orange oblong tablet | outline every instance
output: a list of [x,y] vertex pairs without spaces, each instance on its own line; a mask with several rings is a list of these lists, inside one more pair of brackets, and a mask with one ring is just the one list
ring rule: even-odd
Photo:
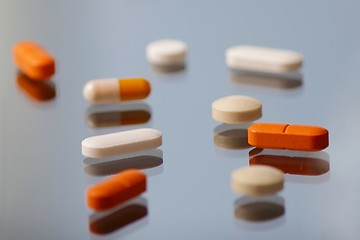
[[135,197],[146,191],[146,175],[140,171],[134,169],[130,169],[121,172],[116,175],[109,178],[91,187],[87,191],[87,203],[90,208],[99,211],[108,209]]
[[14,45],[13,49],[13,53],[14,61],[18,68],[31,79],[41,81],[49,79],[55,72],[55,61],[51,54],[47,52],[44,48],[35,42],[29,41],[24,41],[18,43]]
[[285,149],[291,150],[314,151],[319,151],[328,147],[329,143],[329,137],[328,130],[322,127],[317,126],[303,125],[295,125],[272,123],[255,123],[248,128],[248,143],[253,146],[260,148]]

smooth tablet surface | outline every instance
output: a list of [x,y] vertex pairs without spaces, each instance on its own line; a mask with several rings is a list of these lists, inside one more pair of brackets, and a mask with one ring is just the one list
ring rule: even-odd
[[139,151],[146,150],[158,147],[162,145],[162,133],[158,130],[147,128],[141,128],[143,129],[138,129],[108,134],[91,137],[87,138],[82,141],[82,154],[87,157],[96,158],[106,157],[129,153]]
[[53,57],[41,46],[35,42],[29,41],[23,41],[25,42],[20,42],[14,45],[13,50],[14,62],[22,72],[32,79],[41,81],[46,80],[52,76],[55,72],[55,61]]
[[217,121],[229,124],[241,124],[251,122],[258,119],[262,117],[262,103],[258,100],[254,98],[246,96],[227,96],[217,100],[212,103],[212,118]]
[[268,166],[252,166],[250,167],[244,167],[236,170],[232,172],[231,176],[232,180],[232,191],[239,193],[249,196],[266,195],[273,194],[283,189],[284,176],[283,172],[275,168]]
[[93,104],[101,104],[114,103],[122,101],[139,100],[146,98],[150,94],[151,90],[151,85],[146,79],[142,78],[132,77],[134,78],[126,78],[120,79],[116,78],[92,80],[86,83],[83,89],[83,95],[84,99]]
[[325,128],[316,126],[304,125],[294,125],[274,123],[257,123],[252,125],[248,129],[248,141],[250,145],[260,148],[287,149],[291,150],[314,151],[318,151],[324,149],[329,145],[328,132]]
[[298,70],[302,65],[303,59],[302,55],[296,52],[292,51],[276,49],[260,47],[252,46],[236,46],[231,48],[227,49],[226,54],[226,62],[229,68],[250,70],[270,72],[289,72]]
[[184,42],[177,40],[170,39],[161,40],[152,42],[147,46],[146,51],[146,55],[149,62],[156,65],[161,65],[165,66],[174,65],[183,65],[187,54],[187,46]]
[[99,183],[90,187],[86,192],[87,196],[87,203],[90,208],[96,210],[106,210],[137,196],[146,191],[146,175],[139,170],[129,169],[131,170],[126,170]]

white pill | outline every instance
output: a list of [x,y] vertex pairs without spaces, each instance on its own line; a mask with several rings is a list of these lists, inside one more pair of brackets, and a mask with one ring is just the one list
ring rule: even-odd
[[268,195],[273,194],[283,189],[284,176],[283,172],[274,167],[259,165],[256,166],[244,167],[236,170],[232,172],[231,176],[232,182],[232,189],[234,192],[249,196],[253,196]]
[[229,124],[241,124],[251,122],[258,119],[262,117],[262,103],[258,100],[254,98],[246,96],[241,96],[229,96],[221,98],[217,100],[212,103],[212,118],[217,121]]
[[161,40],[152,42],[147,46],[146,53],[148,61],[152,64],[163,66],[184,65],[187,53],[187,46],[184,42],[177,40],[165,39],[167,40]]
[[303,60],[303,56],[297,52],[286,50],[275,49],[252,46],[237,46],[227,49],[226,54],[226,62],[228,67],[236,69],[253,70],[257,71],[272,72],[290,72],[298,70],[302,66]]
[[138,129],[96,136],[87,138],[82,141],[82,154],[87,157],[94,158],[108,157],[117,155],[146,150],[158,147],[162,145],[162,132],[154,129],[146,128],[141,128],[143,129]]

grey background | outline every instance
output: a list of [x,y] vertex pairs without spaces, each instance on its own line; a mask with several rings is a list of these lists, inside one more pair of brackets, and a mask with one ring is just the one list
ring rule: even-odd
[[[0,0],[0,171],[0,240],[24,239],[172,239],[359,239],[360,200],[359,95],[360,33],[358,25],[360,21],[358,1],[104,1],[91,1]],[[248,165],[248,153],[251,149],[229,150],[216,147],[213,142],[213,131],[219,124],[211,119],[211,104],[216,98],[234,94],[254,96],[263,102],[263,121],[322,125],[330,131],[330,145],[325,151],[329,156],[330,170],[326,177],[301,177],[287,176],[284,190],[277,196],[284,201],[285,214],[281,217],[267,222],[248,222],[234,218],[234,202],[241,197],[230,190],[230,172],[236,168]],[[142,195],[147,200],[148,214],[145,219],[106,236],[93,235],[88,229],[88,218],[92,213],[85,205],[85,188],[101,179],[88,176],[83,170],[84,158],[81,154],[81,140],[90,136],[138,127],[152,127],[163,131],[163,169],[148,177],[148,192]],[[152,108],[152,120],[145,125],[99,129],[90,128],[84,121],[89,104],[82,99],[82,87],[88,80],[100,78],[143,76],[150,80],[153,90],[151,96],[144,101]],[[226,48],[239,44],[247,44],[295,50],[305,55],[305,63],[302,69],[303,83],[299,88],[286,89],[231,82],[224,58]],[[49,102],[34,102],[16,84],[16,68],[12,62],[11,49],[14,43],[26,39],[38,41],[57,58],[57,74],[51,79],[56,87],[57,98]],[[184,40],[190,48],[186,71],[172,74],[163,74],[152,71],[145,57],[145,47],[151,41],[164,38],[174,38]]]

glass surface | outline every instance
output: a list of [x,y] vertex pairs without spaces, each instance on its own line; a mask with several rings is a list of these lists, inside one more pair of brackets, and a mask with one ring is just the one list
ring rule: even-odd
[[[0,240],[39,239],[304,239],[360,239],[360,151],[359,70],[360,60],[359,1],[114,1],[91,1],[0,0]],[[241,126],[232,129],[211,119],[211,103],[218,98],[230,95],[249,95],[263,102],[263,116],[259,121],[318,125],[326,127],[330,134],[330,146],[314,158],[321,162],[315,166],[315,175],[287,174],[285,178],[285,189],[276,195],[261,199],[244,197],[232,192],[230,186],[230,175],[233,170],[249,164],[249,146],[232,142],[231,137],[243,142]],[[139,198],[115,210],[103,213],[94,213],[85,206],[85,189],[108,176],[109,168],[94,168],[102,174],[92,174],[95,163],[81,155],[81,142],[85,137],[149,126],[163,131],[163,145],[153,154],[149,165],[144,165],[144,159],[133,157],[148,176],[148,191]],[[226,67],[224,54],[227,48],[239,44],[246,44],[294,50],[303,54],[305,61],[301,72],[291,76],[266,76],[248,73],[239,76]],[[100,78],[142,76],[148,78],[153,88],[150,97],[133,105],[121,104],[93,108],[82,98],[82,88],[88,80]],[[48,85],[37,85],[20,76],[12,60],[12,44],[27,39],[37,41],[56,57],[57,72]],[[149,65],[145,56],[146,45],[151,41],[165,38],[181,39],[189,45],[189,52],[186,67],[175,72],[165,72]],[[135,110],[139,119],[116,125],[116,118]],[[126,221],[127,211],[136,212]]]

